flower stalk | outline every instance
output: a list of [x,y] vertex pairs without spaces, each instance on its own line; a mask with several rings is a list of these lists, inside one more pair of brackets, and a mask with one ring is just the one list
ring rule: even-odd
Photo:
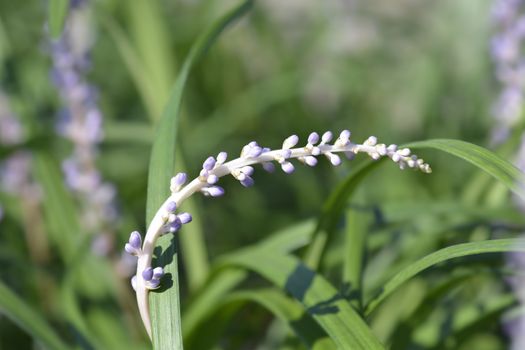
[[148,292],[160,286],[163,273],[162,267],[152,267],[153,252],[157,239],[164,234],[177,232],[183,225],[191,222],[191,215],[187,213],[175,213],[185,199],[198,192],[206,196],[217,197],[225,193],[224,189],[217,185],[220,178],[227,175],[231,175],[245,187],[251,187],[254,183],[252,176],[254,172],[252,165],[261,164],[264,169],[271,172],[276,168],[274,163],[278,163],[282,170],[289,174],[293,172],[295,168],[290,160],[295,159],[309,166],[316,166],[319,156],[325,156],[333,166],[341,165],[341,153],[351,160],[359,153],[365,153],[375,160],[384,157],[390,157],[401,169],[412,168],[427,173],[431,172],[430,166],[421,159],[411,153],[408,148],[399,149],[397,145],[387,145],[378,143],[376,137],[371,136],[363,144],[351,143],[350,138],[351,133],[347,130],[343,130],[332,145],[333,134],[328,130],[320,137],[316,132],[310,133],[306,146],[293,148],[300,142],[298,136],[294,135],[287,138],[280,149],[273,150],[259,146],[254,140],[242,148],[240,157],[227,162],[227,152],[221,152],[215,157],[209,157],[204,161],[202,169],[197,177],[185,185],[188,176],[184,173],[180,173],[171,179],[170,188],[171,194],[164,202],[154,216],[147,230],[143,242],[139,233],[134,231],[126,245],[124,250],[138,258],[136,274],[132,279],[132,285],[136,292],[137,302],[141,318],[148,333],[151,338],[151,322],[149,313]]

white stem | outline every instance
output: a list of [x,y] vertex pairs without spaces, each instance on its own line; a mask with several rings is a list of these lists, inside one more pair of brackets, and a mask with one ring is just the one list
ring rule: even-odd
[[[152,337],[148,298],[149,291],[141,272],[151,265],[152,259],[156,241],[163,232],[163,227],[165,224],[166,205],[170,202],[175,202],[179,208],[184,200],[210,184],[197,178],[189,183],[179,191],[171,194],[165,201],[156,213],[148,228],[145,236],[141,254],[138,258],[136,277],[136,294],[139,311],[143,322],[149,336]],[[260,156],[251,158],[245,157],[241,157],[230,161],[218,166],[208,173],[221,177],[230,174],[233,170],[258,163],[273,162],[281,157],[282,149],[272,151],[264,152]],[[320,150],[322,155],[330,152],[334,153],[343,152],[352,152],[356,154],[362,152],[370,154],[377,154],[377,150],[376,146],[355,144],[350,142],[345,145],[338,145],[337,142],[333,145],[327,144],[317,146]],[[312,155],[311,149],[305,147],[291,149],[291,154],[289,158],[298,158]],[[397,152],[389,150],[385,156],[391,157]],[[403,161],[410,160],[409,156],[402,156]]]

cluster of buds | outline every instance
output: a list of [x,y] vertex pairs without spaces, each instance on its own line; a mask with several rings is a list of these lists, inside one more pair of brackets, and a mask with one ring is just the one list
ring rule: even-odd
[[363,144],[355,144],[350,141],[351,132],[345,129],[331,145],[334,135],[329,130],[320,137],[315,131],[310,134],[306,145],[302,147],[296,147],[299,142],[299,136],[293,135],[284,140],[281,148],[274,150],[259,145],[254,140],[243,147],[239,158],[228,161],[226,152],[221,152],[215,157],[208,157],[204,162],[198,177],[187,184],[187,176],[184,172],[178,174],[171,179],[170,186],[171,194],[155,215],[148,228],[143,242],[139,232],[133,232],[125,247],[126,252],[138,257],[137,271],[132,280],[132,284],[136,292],[138,305],[141,316],[147,331],[151,336],[151,330],[147,292],[152,289],[157,288],[163,275],[162,267],[151,268],[153,252],[157,238],[164,234],[177,232],[183,224],[191,222],[191,215],[187,213],[175,213],[184,200],[195,193],[200,192],[206,196],[217,197],[224,194],[225,190],[217,184],[220,178],[230,174],[244,186],[248,187],[253,185],[254,164],[260,164],[266,170],[270,172],[274,171],[275,167],[274,163],[279,164],[284,173],[291,174],[295,168],[290,160],[295,159],[309,166],[316,166],[319,156],[325,156],[332,165],[337,166],[341,164],[341,159],[338,153],[344,154],[348,159],[353,159],[357,153],[365,153],[375,160],[384,157],[390,157],[401,169],[412,168],[427,173],[431,172],[430,166],[421,159],[411,153],[408,148],[399,149],[396,145],[386,145],[377,142],[377,138],[373,136],[369,137]]

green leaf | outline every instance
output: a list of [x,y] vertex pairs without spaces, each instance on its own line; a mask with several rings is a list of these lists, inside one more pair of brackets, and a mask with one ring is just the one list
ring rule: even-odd
[[[500,181],[516,194],[525,199],[525,178],[522,172],[509,162],[492,152],[482,147],[464,141],[445,139],[436,139],[411,143],[405,146],[413,148],[431,148],[443,151],[467,161],[471,163]],[[436,172],[441,170],[434,169]]]
[[45,320],[33,308],[28,305],[7,287],[4,283],[0,282],[0,313],[3,314],[23,329],[38,341],[48,348],[53,349],[70,349],[58,336]]
[[338,222],[345,209],[348,199],[354,192],[359,185],[371,171],[378,167],[382,160],[373,162],[371,161],[366,161],[353,171],[351,175],[346,178],[331,194],[325,203],[316,229],[313,242],[308,249],[304,259],[306,264],[311,267],[317,267],[321,261],[325,248],[332,236]]
[[69,0],[49,0],[48,11],[49,28],[51,36],[55,39],[61,35],[65,22],[69,7]]
[[239,266],[254,271],[270,281],[276,286],[288,292],[304,305],[307,311],[341,349],[384,349],[381,344],[364,321],[348,303],[344,292],[339,292],[325,279],[311,270],[298,259],[290,255],[279,255],[264,249],[255,248],[222,260],[223,266]]
[[521,239],[501,239],[460,244],[441,249],[420,259],[412,264],[406,267],[399,272],[385,284],[377,295],[368,302],[366,309],[366,315],[370,315],[380,304],[386,298],[406,282],[419,273],[424,270],[435,265],[455,258],[473,255],[490,253],[516,251],[525,252],[525,240]]
[[228,296],[224,302],[225,304],[228,303],[242,302],[243,304],[248,301],[258,303],[277,317],[287,323],[294,332],[305,344],[309,348],[313,348],[318,343],[323,342],[323,349],[330,349],[335,348],[334,343],[326,340],[326,333],[306,314],[304,309],[300,304],[286,296],[282,291],[274,289],[262,289],[260,290],[243,290],[235,292]]
[[[160,206],[169,194],[169,182],[174,173],[177,124],[183,93],[190,71],[196,60],[200,58],[215,41],[226,27],[242,15],[251,7],[252,1],[245,1],[231,11],[218,21],[197,40],[193,46],[180,71],[166,107],[158,125],[151,155],[148,180],[148,193],[146,215],[146,222],[149,223]],[[161,293],[150,293],[150,307],[152,315],[153,343],[156,348],[163,349],[170,348],[174,349],[182,348],[182,334],[180,324],[180,315],[178,281],[177,252],[176,247],[166,239],[159,241],[159,247],[163,253],[158,258],[157,263],[165,267],[166,272],[172,275],[173,286]]]

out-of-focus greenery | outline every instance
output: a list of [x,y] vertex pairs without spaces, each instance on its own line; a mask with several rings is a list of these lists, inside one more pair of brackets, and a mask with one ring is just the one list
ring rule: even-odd
[[[0,88],[27,131],[28,142],[14,148],[1,148],[0,162],[20,147],[33,153],[32,174],[42,190],[40,203],[28,209],[21,198],[0,190],[0,203],[5,213],[0,225],[0,314],[11,315],[4,306],[16,294],[44,337],[22,321],[0,316],[0,348],[60,347],[110,349],[151,347],[139,318],[129,280],[118,268],[123,246],[132,230],[145,231],[149,157],[157,126],[185,58],[198,35],[240,1],[91,0],[89,17],[95,36],[89,81],[98,88],[105,135],[97,160],[104,178],[117,187],[119,212],[111,253],[100,257],[89,249],[91,239],[79,222],[78,206],[63,183],[59,163],[71,153],[71,145],[57,135],[55,125],[61,104],[51,76],[47,2],[0,0]],[[279,147],[286,136],[297,133],[303,141],[311,131],[350,129],[356,142],[375,134],[381,142],[400,144],[436,138],[458,139],[487,147],[493,120],[490,109],[498,90],[488,52],[490,36],[489,1],[470,0],[418,1],[356,1],[255,1],[249,13],[225,32],[195,66],[188,79],[178,123],[176,167],[196,177],[204,159],[223,150],[234,156],[251,139],[270,147]],[[476,167],[446,153],[424,148],[416,150],[435,170],[431,175],[399,170],[390,162],[383,162],[365,176],[333,222],[330,238],[318,262],[312,249],[316,224],[343,181],[366,165],[363,157],[334,168],[322,160],[315,170],[299,166],[292,176],[255,171],[256,186],[247,190],[231,179],[222,179],[227,195],[215,200],[196,196],[183,208],[193,214],[195,220],[177,235],[178,242],[183,334],[186,349],[273,349],[332,348],[319,317],[312,310],[324,295],[304,301],[307,313],[282,290],[288,287],[270,279],[306,260],[320,284],[331,283],[339,292],[338,304],[365,316],[365,306],[395,274],[433,252],[455,244],[518,237],[525,222],[509,191]],[[448,260],[416,275],[387,297],[366,319],[375,337],[393,349],[503,349],[510,343],[504,331],[505,319],[514,319],[516,301],[506,277],[517,274],[506,263],[501,250]],[[523,130],[517,127],[508,141],[494,152],[511,161]],[[272,247],[276,253],[265,258],[282,263],[282,271],[265,266],[262,247]],[[285,236],[271,235],[285,229]]]

